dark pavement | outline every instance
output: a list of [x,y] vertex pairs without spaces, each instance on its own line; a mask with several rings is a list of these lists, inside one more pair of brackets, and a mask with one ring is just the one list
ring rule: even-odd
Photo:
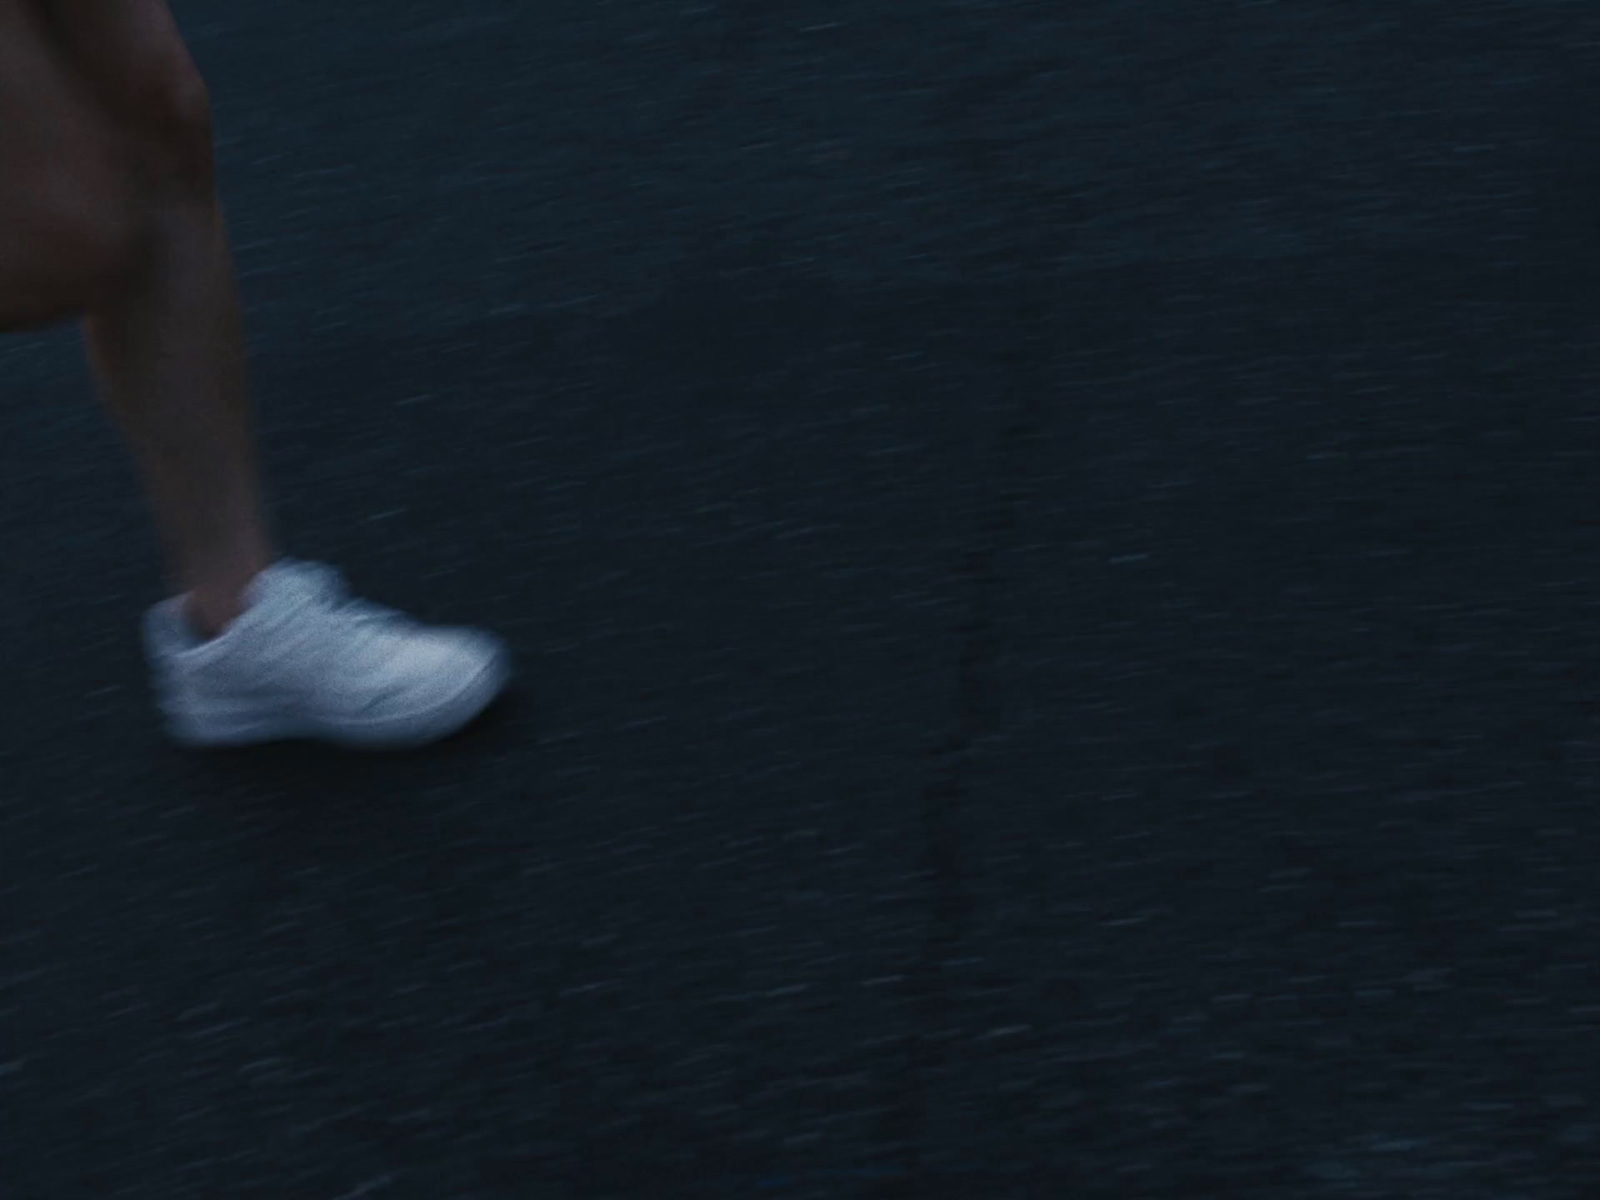
[[281,523],[295,552],[336,562],[374,599],[503,630],[522,657],[523,691],[488,724],[433,753],[388,760],[303,749],[192,757],[165,746],[148,705],[135,627],[161,580],[130,470],[93,404],[69,333],[0,343],[0,1198],[1163,1197],[1551,1200],[1600,1194],[1600,9],[1556,0],[1245,3],[582,0],[237,4],[195,0],[179,9],[213,89]]

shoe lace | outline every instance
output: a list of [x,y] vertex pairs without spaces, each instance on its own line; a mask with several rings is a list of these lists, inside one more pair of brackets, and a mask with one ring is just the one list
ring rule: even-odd
[[325,626],[330,635],[335,635],[326,652],[357,660],[370,655],[387,644],[387,635],[406,622],[404,614],[396,610],[352,595],[344,578],[336,569],[319,564],[310,564],[307,573],[315,582],[310,601],[337,618]]

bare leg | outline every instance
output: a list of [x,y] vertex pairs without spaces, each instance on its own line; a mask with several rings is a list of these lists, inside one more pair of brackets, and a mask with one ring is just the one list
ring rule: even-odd
[[425,628],[368,605],[352,605],[337,572],[311,564],[282,564],[265,578],[232,637],[198,648],[184,624],[215,634],[241,616],[246,593],[274,559],[257,466],[236,284],[212,173],[207,95],[163,0],[0,0],[0,330],[82,316],[90,356],[109,406],[127,434],[145,477],[181,598],[151,606],[142,629],[155,692],[169,734],[186,746],[233,746],[304,737],[369,748],[419,746],[449,735],[480,715],[512,677],[509,651],[499,640],[474,630]]
[[116,155],[116,143],[87,88],[69,74],[51,44],[38,10],[21,0],[0,0],[0,330],[44,327],[79,314],[120,287],[139,255],[145,236],[132,188]]
[[156,214],[149,263],[127,289],[85,319],[86,338],[104,398],[134,450],[149,492],[176,588],[190,594],[190,617],[202,633],[215,634],[240,614],[244,589],[275,557],[266,516],[255,448],[239,305],[223,221],[215,203],[177,203]]
[[162,537],[174,586],[189,595],[189,615],[202,632],[215,634],[239,615],[248,584],[275,559],[255,446],[240,306],[224,222],[214,187],[209,99],[164,0],[46,0],[45,11],[68,61],[92,89],[127,150],[130,175],[142,197],[147,240],[139,269],[110,297],[87,309],[84,324],[87,346],[103,397],[135,452]]

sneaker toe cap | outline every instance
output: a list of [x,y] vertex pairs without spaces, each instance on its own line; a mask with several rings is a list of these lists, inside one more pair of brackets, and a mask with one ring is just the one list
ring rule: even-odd
[[358,702],[362,718],[380,721],[393,718],[424,717],[433,710],[450,710],[452,715],[463,703],[470,707],[486,705],[509,681],[511,670],[509,650],[499,639],[479,631],[467,629],[435,629],[413,635],[389,661],[383,679],[367,679],[361,695],[349,697]]

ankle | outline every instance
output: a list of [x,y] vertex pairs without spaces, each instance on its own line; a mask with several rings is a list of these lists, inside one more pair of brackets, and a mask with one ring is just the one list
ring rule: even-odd
[[251,577],[227,586],[194,588],[185,596],[184,615],[194,632],[206,641],[222,635],[248,609],[247,591],[255,577]]
[[257,555],[245,564],[211,572],[203,579],[191,583],[184,596],[183,615],[196,634],[208,641],[223,634],[249,607],[248,594],[250,588],[271,561],[266,555]]
[[210,641],[222,635],[244,611],[244,603],[238,598],[231,600],[204,597],[191,592],[186,598],[183,607],[183,616],[191,631],[203,641]]

